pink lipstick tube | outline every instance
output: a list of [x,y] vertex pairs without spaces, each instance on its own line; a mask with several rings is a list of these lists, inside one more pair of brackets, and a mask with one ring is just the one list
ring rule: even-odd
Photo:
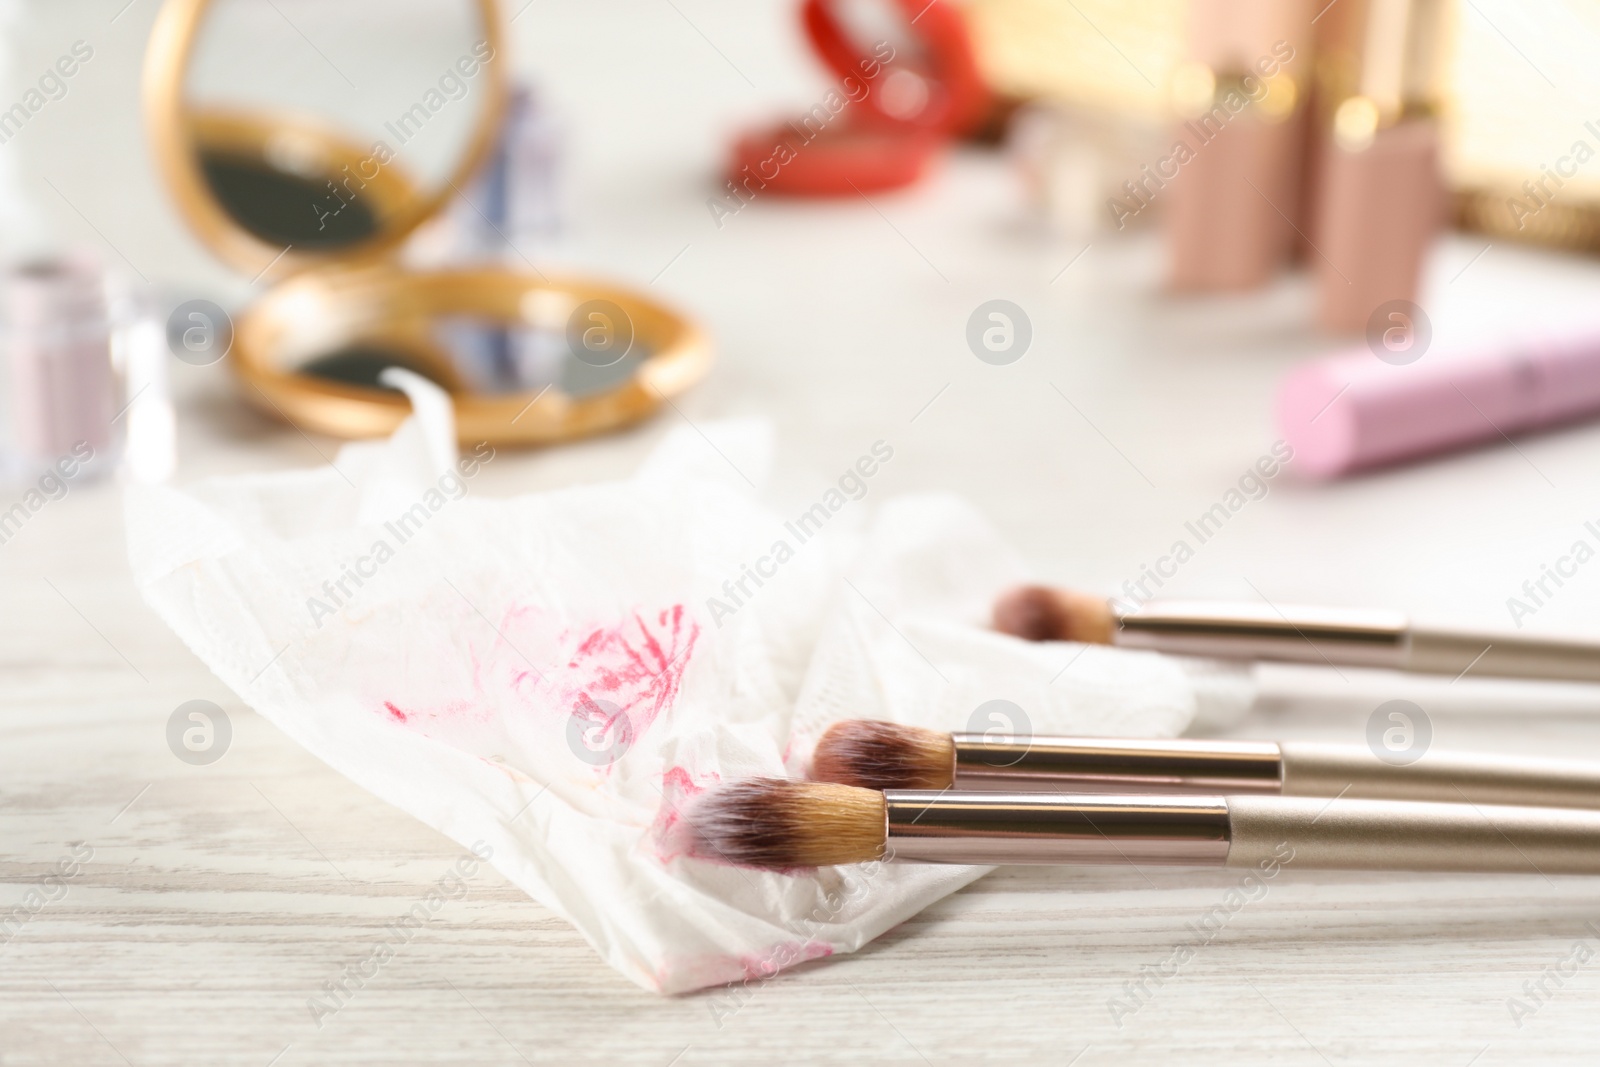
[[1280,388],[1277,407],[1280,432],[1293,449],[1295,468],[1314,477],[1327,478],[1487,442],[1502,441],[1518,433],[1552,426],[1600,413],[1600,331],[1584,337],[1503,347],[1469,354],[1433,353],[1401,366],[1382,361],[1368,351],[1316,361],[1293,371]]

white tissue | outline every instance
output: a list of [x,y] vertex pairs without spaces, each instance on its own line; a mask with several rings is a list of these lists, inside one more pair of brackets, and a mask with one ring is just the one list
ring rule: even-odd
[[[450,409],[432,385],[399,377],[417,412],[388,441],[346,445],[333,468],[207,480],[190,488],[130,487],[126,508],[130,558],[144,598],[240,698],[338,771],[464,845],[492,849],[492,864],[527,893],[571,922],[612,966],[643,987],[670,993],[770,974],[790,964],[850,951],[985,872],[986,868],[873,865],[794,874],[741,869],[683,857],[674,838],[681,803],[713,783],[749,775],[799,774],[814,736],[834,719],[867,716],[950,729],[1011,730],[1019,707],[1034,731],[1172,736],[1195,715],[1198,689],[1178,660],[1108,648],[1019,642],[984,628],[996,592],[1028,576],[1017,557],[966,504],[946,496],[903,498],[884,503],[862,535],[838,520],[804,543],[755,497],[740,473],[759,483],[768,447],[763,425],[723,424],[671,435],[632,479],[490,501],[466,492],[472,474],[494,458],[485,445],[455,461]],[[733,605],[727,590],[782,540],[792,551]]]

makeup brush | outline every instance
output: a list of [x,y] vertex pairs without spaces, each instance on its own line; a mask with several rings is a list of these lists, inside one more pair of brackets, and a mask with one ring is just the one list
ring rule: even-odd
[[994,737],[969,733],[949,734],[918,727],[883,722],[852,720],[830,725],[812,753],[810,776],[817,780],[872,789],[903,789],[1029,792],[1191,794],[1206,793],[1421,800],[1600,809],[1600,763],[1515,758],[1499,755],[1429,751],[1425,760],[1402,766],[1382,762],[1367,747],[1294,742],[1038,737]]
[[1319,607],[1279,607],[1263,604],[1150,601],[1129,612],[1104,599],[1077,592],[1040,586],[1022,586],[1007,592],[996,601],[993,620],[996,630],[1029,640],[1066,640],[1221,659],[1272,660],[1387,669],[1458,676],[1470,669],[1476,675],[1573,681],[1600,681],[1600,641],[1525,637],[1508,634],[1470,632],[1415,626],[1399,613]]
[[860,863],[881,859],[968,864],[1146,865],[1250,867],[1273,863],[1316,869],[1600,874],[1600,811],[1366,800],[1259,797],[968,793],[896,790],[881,792],[831,784],[755,778],[707,791],[686,812],[692,856],[739,865],[780,870]]

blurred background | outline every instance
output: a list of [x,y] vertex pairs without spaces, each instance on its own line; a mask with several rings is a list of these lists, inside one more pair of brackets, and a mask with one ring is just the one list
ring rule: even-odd
[[[373,393],[385,359],[421,368],[465,396],[597,395],[622,387],[650,346],[615,364],[568,351],[567,310],[434,310],[412,355],[349,335],[332,296],[298,297],[316,274],[356,263],[409,273],[489,266],[514,279],[589,278],[639,294],[704,329],[716,362],[621,433],[544,442],[487,475],[491,492],[544,487],[625,474],[669,426],[731,415],[770,418],[781,442],[775,494],[801,500],[878,438],[897,450],[877,493],[944,488],[969,495],[1049,577],[1116,594],[1184,539],[1195,549],[1161,594],[1381,604],[1481,625],[1595,632],[1582,577],[1524,619],[1509,604],[1593,519],[1595,373],[1600,123],[1592,64],[1600,5],[1508,2],[1155,3],[941,0],[932,3],[506,2],[492,60],[476,5],[424,0],[382,6],[220,0],[214,4],[6,3],[0,121],[0,249],[7,263],[6,465],[18,498],[96,422],[95,477],[76,478],[56,523],[93,515],[116,478],[158,479],[317,463],[378,423],[325,424],[285,403],[333,384]],[[1286,441],[1295,453],[1203,544],[1185,530]],[[412,183],[384,205],[381,178],[349,181],[381,140]],[[151,72],[152,29],[177,6],[197,28]],[[249,214],[259,195],[288,195],[301,237]],[[350,160],[319,173],[317,130],[340,132]],[[355,317],[370,326],[399,306],[373,297]],[[358,230],[317,249],[329,220]],[[1435,373],[1467,360],[1460,383]],[[1452,388],[1468,405],[1439,414]],[[176,86],[163,111],[153,84]]]

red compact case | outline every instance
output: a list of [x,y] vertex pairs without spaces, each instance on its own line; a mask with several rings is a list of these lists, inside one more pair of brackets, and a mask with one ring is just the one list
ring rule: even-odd
[[839,78],[808,112],[775,126],[745,134],[735,141],[727,177],[732,193],[743,201],[762,193],[811,197],[845,196],[906,186],[920,178],[945,144],[977,126],[988,112],[991,98],[978,70],[970,36],[962,13],[948,0],[805,0],[801,20],[813,49]]

